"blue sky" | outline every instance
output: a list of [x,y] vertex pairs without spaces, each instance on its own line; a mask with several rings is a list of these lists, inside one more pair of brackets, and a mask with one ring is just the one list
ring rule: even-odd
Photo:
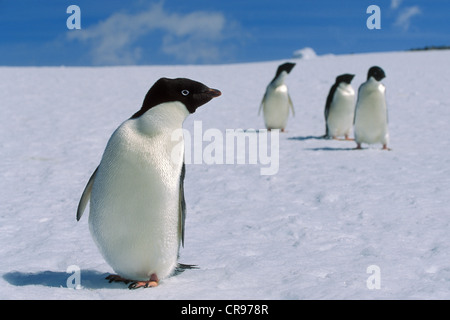
[[[257,0],[175,0],[155,1],[133,0],[126,1],[106,0],[0,0],[0,65],[29,66],[60,65],[73,66],[88,65],[214,64],[289,59],[296,50],[306,47],[312,47],[318,54],[339,54],[404,50],[434,45],[450,45],[450,1],[444,0]],[[381,30],[369,30],[365,24],[370,15],[366,11],[369,5],[378,5],[381,10]],[[66,20],[71,16],[65,10],[73,3],[81,8],[81,29],[68,30]]]

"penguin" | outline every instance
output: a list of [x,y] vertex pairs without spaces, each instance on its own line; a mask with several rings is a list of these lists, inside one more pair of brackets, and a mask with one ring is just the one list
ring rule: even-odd
[[77,211],[77,220],[80,220],[88,202],[90,202],[89,225],[90,232],[101,254],[117,275],[111,275],[106,278],[111,281],[130,283],[129,289],[158,286],[160,280],[172,275],[176,267],[180,246],[184,246],[184,229],[186,210],[184,195],[184,179],[185,175],[184,148],[179,152],[173,152],[176,145],[180,151],[180,140],[172,141],[171,136],[174,131],[181,128],[184,120],[198,108],[221,94],[219,90],[210,88],[199,82],[184,78],[171,79],[161,78],[150,88],[145,97],[141,109],[124,122],[114,131],[107,144],[99,165],[90,178],[82,194]]
[[275,76],[267,87],[261,103],[258,114],[259,116],[262,109],[266,128],[269,130],[274,129],[280,129],[284,132],[289,114],[289,110],[291,110],[293,115],[295,115],[293,104],[288,92],[288,88],[284,81],[287,74],[289,74],[296,64],[288,62],[279,66]]
[[358,93],[358,97],[355,110],[354,129],[355,141],[357,145],[356,149],[361,149],[361,143],[372,144],[381,143],[383,147],[383,150],[390,150],[387,146],[389,140],[388,123],[388,119],[385,95],[386,88],[380,81],[386,77],[384,70],[378,66],[374,66],[369,69],[366,82],[363,83],[359,88]]
[[331,138],[336,139],[341,136],[344,136],[346,140],[350,140],[349,135],[353,125],[355,105],[355,92],[351,85],[351,82],[355,75],[353,74],[343,74],[338,76],[337,75],[335,82],[331,88],[327,97],[324,115],[325,115],[326,129],[325,138]]

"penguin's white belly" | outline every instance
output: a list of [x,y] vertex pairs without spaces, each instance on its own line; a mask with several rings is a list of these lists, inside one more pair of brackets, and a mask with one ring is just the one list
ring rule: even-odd
[[354,95],[335,94],[333,101],[330,107],[327,122],[329,136],[336,137],[347,135],[349,135],[353,125],[355,104],[354,99]]
[[378,91],[373,91],[366,94],[358,103],[356,110],[354,132],[355,130],[355,138],[356,142],[361,143],[373,144],[378,143],[387,144],[389,137],[387,125],[387,115],[384,94]]
[[108,144],[101,162],[92,188],[89,220],[90,230],[93,237],[105,259],[121,277],[134,280],[148,280],[152,274],[156,274],[159,280],[171,274],[176,266],[180,240],[178,231],[179,221],[179,176],[182,164],[182,155],[175,163],[171,161],[171,154],[162,154],[161,150],[171,151],[171,147],[163,148],[166,141],[156,138],[148,139],[142,135],[138,135],[128,129],[125,125],[116,131]]
[[264,116],[264,120],[267,128],[272,129],[283,129],[286,127],[287,121],[289,114],[289,97],[288,93],[287,86],[283,85],[274,89],[270,89],[265,98],[263,108]]

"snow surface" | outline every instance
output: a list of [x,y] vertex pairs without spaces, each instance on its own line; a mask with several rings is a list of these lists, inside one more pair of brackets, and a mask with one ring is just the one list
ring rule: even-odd
[[[78,223],[75,218],[78,201],[87,181],[100,159],[107,141],[115,128],[139,108],[149,87],[160,77],[189,77],[221,90],[223,95],[202,107],[185,121],[185,128],[192,133],[195,121],[202,121],[202,129],[263,129],[263,118],[256,115],[266,86],[282,61],[228,65],[201,66],[81,67],[0,68],[0,100],[2,115],[0,119],[1,172],[0,217],[0,299],[450,299],[450,213],[448,207],[450,196],[450,141],[448,134],[450,119],[449,71],[450,51],[426,51],[329,56],[308,60],[294,60],[298,63],[287,79],[296,113],[288,122],[287,132],[280,134],[279,171],[274,175],[260,175],[260,165],[238,164],[209,165],[205,164],[188,164],[185,185],[187,209],[185,248],[181,250],[180,262],[199,265],[199,269],[186,271],[163,281],[157,288],[129,290],[123,284],[110,284],[103,278],[113,270],[102,259],[89,234],[87,212]],[[392,151],[383,151],[376,145],[357,151],[354,142],[318,139],[324,132],[323,110],[328,91],[338,73],[356,73],[353,83],[355,90],[365,79],[367,71],[374,64],[385,69]],[[80,267],[81,289],[75,290],[67,287],[67,268],[72,265]],[[380,289],[368,289],[367,280],[375,275],[366,271],[372,264],[379,267]]]
[[315,52],[312,48],[306,47],[295,51],[294,50],[293,57],[295,59],[312,59],[317,57],[316,53]]

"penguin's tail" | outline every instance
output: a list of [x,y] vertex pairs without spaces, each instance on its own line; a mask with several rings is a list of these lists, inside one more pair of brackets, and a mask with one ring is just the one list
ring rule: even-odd
[[183,270],[190,269],[198,269],[200,268],[196,265],[194,265],[184,264],[178,263],[176,268]]
[[173,273],[173,277],[174,276],[178,275],[182,273],[186,270],[191,269],[198,269],[200,268],[196,265],[194,265],[184,264],[178,263]]

